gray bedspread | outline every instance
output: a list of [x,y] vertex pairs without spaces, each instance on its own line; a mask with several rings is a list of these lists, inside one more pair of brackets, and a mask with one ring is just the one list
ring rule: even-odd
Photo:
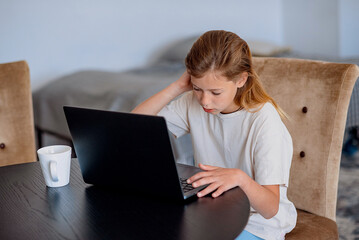
[[156,66],[122,72],[114,72],[96,71],[92,70],[77,72],[73,74],[65,76],[48,84],[44,87],[33,93],[33,99],[35,123],[39,128],[50,130],[63,135],[70,136],[66,123],[62,107],[67,105],[128,112],[130,111],[142,101],[164,88],[179,77],[185,69],[183,65],[179,64],[168,65],[164,66]]

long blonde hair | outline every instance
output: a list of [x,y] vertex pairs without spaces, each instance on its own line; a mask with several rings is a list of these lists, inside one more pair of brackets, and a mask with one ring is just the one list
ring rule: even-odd
[[266,92],[252,66],[252,56],[248,44],[237,35],[231,32],[220,30],[215,31],[209,31],[203,34],[193,45],[186,57],[185,62],[186,67],[189,74],[200,79],[206,72],[213,70],[217,71],[229,80],[232,81],[237,81],[242,73],[247,72],[249,77],[243,87],[237,89],[237,92],[234,100],[236,104],[248,111],[251,109],[255,109],[259,110],[266,102],[270,102],[276,109],[282,118],[287,118],[286,114]]

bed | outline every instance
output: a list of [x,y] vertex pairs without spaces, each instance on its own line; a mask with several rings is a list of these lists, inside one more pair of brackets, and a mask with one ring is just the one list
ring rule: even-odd
[[[79,71],[62,77],[49,83],[42,88],[33,93],[34,118],[36,127],[38,147],[51,144],[61,144],[59,143],[72,144],[71,139],[62,107],[65,105],[126,112],[130,111],[141,102],[165,87],[182,75],[185,70],[184,61],[185,56],[191,46],[197,37],[190,37],[175,43],[159,54],[153,62],[147,66],[126,71],[117,72],[113,72],[94,70]],[[171,137],[174,147],[174,154],[178,162],[189,164],[193,163],[193,154],[190,136],[185,136],[178,139]]]

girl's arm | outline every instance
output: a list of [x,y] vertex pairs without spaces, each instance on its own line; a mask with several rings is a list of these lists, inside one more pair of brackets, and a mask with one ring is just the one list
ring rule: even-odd
[[146,100],[140,104],[134,109],[133,108],[132,113],[137,113],[141,114],[154,115],[158,114],[164,106],[165,106],[172,100],[176,97],[183,93],[192,89],[191,78],[189,74],[185,71],[181,77],[177,80],[161,91]]
[[279,185],[261,185],[256,182],[240,169],[223,168],[199,164],[199,167],[205,171],[196,174],[188,179],[188,183],[192,183],[193,187],[198,187],[206,184],[210,185],[198,193],[198,197],[202,197],[212,192],[212,197],[218,197],[224,192],[238,186],[245,192],[250,202],[250,205],[260,214],[267,219],[272,218],[278,212],[279,206]]

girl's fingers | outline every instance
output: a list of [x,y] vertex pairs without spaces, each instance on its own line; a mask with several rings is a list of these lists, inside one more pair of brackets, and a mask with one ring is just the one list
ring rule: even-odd
[[203,170],[209,171],[212,170],[218,169],[218,167],[207,165],[201,164],[200,162],[199,167],[200,168]]
[[193,182],[192,185],[192,186],[196,188],[197,187],[199,187],[203,185],[210,184],[216,181],[215,180],[213,177],[205,177]]
[[213,198],[215,198],[219,196],[224,192],[227,190],[222,184],[218,189],[217,187],[217,189],[212,195]]
[[211,166],[209,165],[199,164],[199,166],[202,170],[206,170],[204,172],[200,172],[187,179],[187,183],[190,184],[198,180],[199,179],[211,176],[212,176],[216,173],[210,171],[212,171],[220,168],[218,167]]
[[207,172],[200,172],[187,179],[187,183],[190,184],[193,182],[197,181],[197,180],[205,177],[209,175]]
[[212,184],[211,184],[203,190],[197,193],[198,198],[199,197],[202,197],[214,191],[218,188],[218,184],[214,183]]

